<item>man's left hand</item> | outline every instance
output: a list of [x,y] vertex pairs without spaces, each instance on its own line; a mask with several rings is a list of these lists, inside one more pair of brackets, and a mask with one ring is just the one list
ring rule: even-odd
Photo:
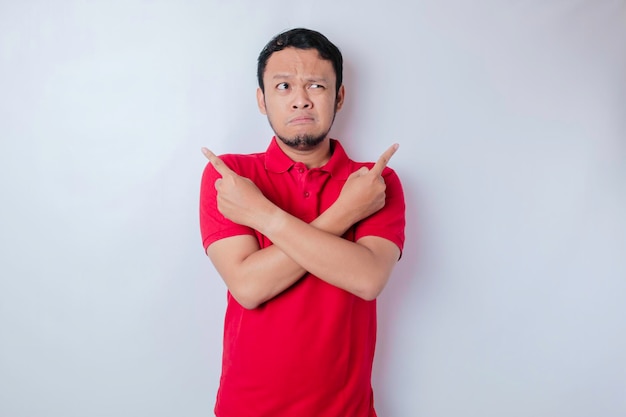
[[207,148],[202,148],[203,153],[222,177],[215,181],[215,187],[217,191],[217,206],[220,213],[233,222],[259,230],[259,225],[261,222],[268,221],[273,209],[276,208],[262,193],[259,189],[250,179],[240,176],[232,170],[216,155]]

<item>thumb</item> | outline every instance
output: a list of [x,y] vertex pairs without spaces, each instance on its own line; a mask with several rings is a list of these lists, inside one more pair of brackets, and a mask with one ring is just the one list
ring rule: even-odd
[[357,177],[365,175],[369,172],[369,169],[365,166],[363,166],[356,171],[351,174],[350,177]]

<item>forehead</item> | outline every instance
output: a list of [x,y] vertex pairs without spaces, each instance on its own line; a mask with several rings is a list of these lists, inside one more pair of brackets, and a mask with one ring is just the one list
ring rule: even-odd
[[333,66],[331,61],[321,58],[316,49],[300,49],[289,47],[274,53],[268,59],[265,70],[264,78],[273,78],[277,76],[288,77],[317,77],[335,80],[335,75]]

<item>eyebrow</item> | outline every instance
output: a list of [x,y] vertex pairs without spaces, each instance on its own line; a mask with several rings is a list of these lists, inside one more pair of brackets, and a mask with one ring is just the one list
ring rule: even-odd
[[[311,82],[328,83],[328,80],[323,77],[318,77],[310,76],[305,78],[306,82]],[[282,80],[296,78],[292,75],[286,74],[277,74],[272,77],[273,80]]]

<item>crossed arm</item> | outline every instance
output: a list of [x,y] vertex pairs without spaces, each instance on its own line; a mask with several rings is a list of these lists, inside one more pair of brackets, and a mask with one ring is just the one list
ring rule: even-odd
[[223,178],[216,180],[218,210],[231,221],[253,228],[269,238],[274,244],[261,250],[255,237],[248,235],[235,236],[216,241],[208,247],[207,254],[224,280],[232,295],[243,307],[252,309],[276,296],[299,280],[302,275],[308,271],[326,282],[367,300],[374,299],[383,289],[400,254],[398,247],[388,240],[373,236],[364,237],[355,242],[340,238],[352,225],[381,209],[385,203],[385,185],[381,173],[399,146],[393,144],[379,159],[371,169],[362,168],[352,174],[348,179],[335,203],[312,222],[308,224],[279,208],[265,197],[252,181],[238,175],[224,164],[222,160],[204,147],[203,152]]

